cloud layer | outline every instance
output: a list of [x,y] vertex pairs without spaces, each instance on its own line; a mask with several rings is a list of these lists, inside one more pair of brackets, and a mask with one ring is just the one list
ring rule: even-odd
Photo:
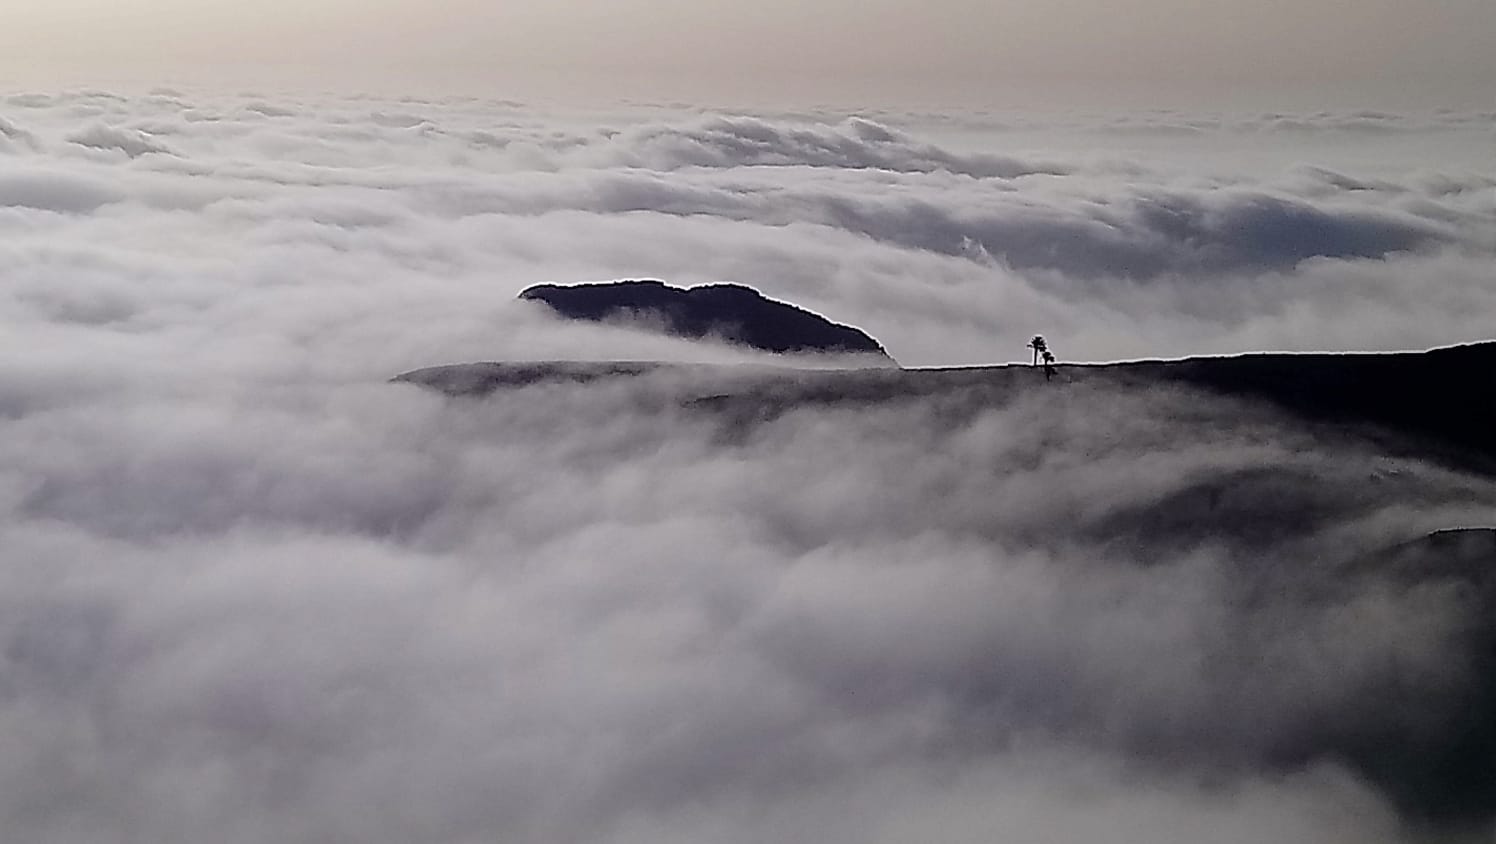
[[[1018,359],[1037,330],[1067,359],[1291,348],[1390,348],[1476,339],[1493,323],[1491,177],[1409,165],[1404,136],[1486,138],[1488,118],[1450,126],[1398,116],[1406,131],[1353,134],[1340,115],[1295,117],[1339,138],[1345,154],[1244,175],[1176,135],[1133,156],[1085,154],[1060,124],[972,131],[982,116],[719,115],[649,106],[592,114],[481,101],[418,102],[162,92],[21,94],[0,101],[0,548],[0,823],[24,841],[992,841],[1402,841],[1488,820],[1432,805],[1456,786],[1416,760],[1479,735],[1466,714],[1488,694],[1489,586],[1440,575],[1399,583],[1367,555],[1443,527],[1490,523],[1496,490],[1489,479],[1376,452],[1261,410],[1172,390],[1127,391],[1081,378],[1049,391],[1027,373],[955,376],[929,395],[855,407],[809,403],[772,416],[699,401],[764,377],[757,368],[669,369],[584,385],[538,384],[483,401],[450,400],[385,378],[409,368],[464,360],[614,358],[762,364],[745,351],[610,326],[566,325],[512,297],[528,284],[633,277],[742,282],[869,330],[907,365]],[[1230,144],[1244,124],[1203,116],[1199,130]],[[1212,530],[1182,530],[1169,517],[1198,512]],[[1266,125],[1253,138],[1300,137],[1302,128]],[[1286,530],[1232,532],[1251,518]],[[1368,745],[1408,756],[1383,764]]]
[[[531,283],[645,276],[680,282],[738,281],[857,324],[885,340],[900,360],[918,364],[975,363],[1021,356],[1027,335],[1044,329],[1070,359],[1274,349],[1414,348],[1485,337],[1493,305],[1484,270],[1492,250],[1494,180],[1477,169],[1428,170],[1420,147],[1480,149],[1491,128],[1489,115],[1378,116],[1398,131],[1362,136],[1343,130],[1357,115],[1262,116],[1193,118],[1204,138],[1148,137],[1136,145],[1108,141],[1112,118],[1013,118],[996,130],[988,119],[918,115],[721,117],[642,107],[601,115],[538,110],[515,103],[189,97],[165,91],[135,99],[95,92],[7,97],[0,189],[11,266],[38,267],[41,257],[103,265],[158,260],[169,275],[191,261],[192,287],[249,293],[298,319],[339,320],[337,312],[311,316],[306,299],[343,281],[391,288],[359,296],[371,310],[385,312],[385,296],[424,299],[423,308],[451,313],[447,333]],[[489,330],[486,338],[426,356],[408,355],[390,370],[460,358],[544,354],[533,336]],[[1132,127],[1163,129],[1191,118],[1168,114],[1130,117]],[[1335,140],[1301,145],[1298,124],[1323,127]],[[953,141],[943,147],[917,138],[922,125]],[[1214,171],[1202,149],[1233,151]],[[1236,162],[1259,158],[1272,164],[1244,174]],[[1289,157],[1298,148],[1323,157],[1304,161]]]

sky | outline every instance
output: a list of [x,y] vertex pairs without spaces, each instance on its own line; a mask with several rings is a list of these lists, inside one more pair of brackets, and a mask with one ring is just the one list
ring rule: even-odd
[[[1260,4],[1234,18],[1207,4],[925,6],[918,16],[896,5],[488,4],[103,2],[8,7],[0,51],[0,830],[27,842],[363,844],[1014,841],[1412,844],[1496,835],[1492,591],[1487,533],[1465,552],[1429,532],[1496,524],[1496,482],[1450,455],[1432,461],[1238,399],[1089,377],[1069,363],[1263,351],[1396,351],[1489,340],[1496,321],[1496,154],[1486,5],[1360,3],[1352,20],[1314,3]],[[529,285],[626,279],[740,283],[869,332],[906,368],[1024,364],[1038,332],[1063,364],[1053,383],[1028,366],[902,374],[925,390],[878,404],[734,404],[722,394],[789,395],[824,377],[855,382],[887,373],[822,373],[828,362],[664,336],[639,323],[571,324],[516,295]],[[663,361],[639,376],[455,399],[390,378],[416,368],[477,361]]]
[[1031,105],[1051,101],[1201,104],[1263,103],[1324,107],[1489,106],[1496,69],[1496,9],[1483,0],[1435,0],[1422,4],[1366,0],[1351,6],[1332,0],[1265,0],[1205,3],[1159,0],[1122,4],[1092,0],[946,0],[917,4],[879,0],[720,2],[562,0],[552,3],[386,0],[269,0],[252,4],[194,0],[11,2],[0,39],[0,76],[113,79],[155,76],[183,80],[312,78],[403,94],[461,87],[464,93],[627,95],[666,91],[675,96],[778,100],[818,98],[848,103],[910,101]]

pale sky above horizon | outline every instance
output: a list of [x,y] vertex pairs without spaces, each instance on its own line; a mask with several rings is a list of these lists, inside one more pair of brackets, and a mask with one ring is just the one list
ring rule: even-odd
[[658,88],[665,95],[720,92],[769,98],[790,95],[978,99],[986,92],[1091,92],[1099,96],[1172,97],[1293,105],[1491,106],[1496,85],[1496,4],[1485,0],[1357,0],[1256,0],[1245,2],[1054,0],[936,0],[919,4],[886,0],[762,0],[754,4],[673,0],[556,0],[544,3],[496,3],[471,0],[264,0],[250,5],[206,0],[53,0],[43,3],[7,1],[0,38],[0,80],[107,84],[122,78],[272,80],[279,83],[362,84],[378,88],[506,85],[543,86]]

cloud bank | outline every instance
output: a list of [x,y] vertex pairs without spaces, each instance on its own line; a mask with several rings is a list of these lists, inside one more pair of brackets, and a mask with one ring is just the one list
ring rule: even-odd
[[[252,290],[305,320],[311,287],[269,280],[354,278],[449,311],[457,324],[533,283],[657,276],[680,284],[735,280],[859,325],[887,341],[900,360],[922,365],[1017,359],[1034,329],[1056,335],[1072,360],[1274,349],[1400,349],[1484,339],[1493,307],[1484,269],[1492,252],[1493,180],[1474,163],[1493,126],[1489,114],[1383,115],[1399,131],[1363,136],[1337,129],[1355,113],[1293,116],[1332,138],[1311,144],[1280,124],[1291,116],[1132,115],[1128,125],[1155,129],[1188,120],[1204,135],[1115,143],[1106,132],[1117,118],[1014,116],[1000,124],[983,117],[908,115],[721,116],[643,106],[602,114],[540,109],[509,102],[199,96],[167,91],[132,99],[98,92],[8,96],[0,202],[31,237],[9,239],[13,266],[36,266],[32,249],[68,250],[86,264],[188,257],[198,289]],[[387,371],[468,357],[514,357],[544,341],[506,330],[438,354],[377,362]],[[1421,149],[1435,148],[1455,169],[1431,170]],[[361,300],[382,312],[382,295],[365,290]],[[920,140],[924,128],[950,145]]]
[[[1248,176],[1150,152],[1128,158],[1039,149],[1034,128],[991,132],[984,149],[920,139],[943,130],[919,115],[720,116],[649,106],[595,115],[473,100],[420,102],[162,92],[139,97],[90,92],[14,95],[0,107],[0,427],[0,721],[0,823],[24,841],[990,841],[1413,841],[1430,834],[1490,835],[1479,768],[1463,779],[1426,760],[1489,740],[1469,715],[1490,702],[1490,583],[1447,574],[1400,581],[1367,559],[1434,529],[1490,523],[1496,490],[1489,478],[1378,452],[1259,409],[1164,388],[1138,392],[1079,380],[1058,391],[974,375],[927,394],[870,405],[809,404],[762,416],[690,402],[762,376],[757,368],[669,369],[584,385],[539,384],[483,401],[456,401],[384,379],[408,368],[463,360],[623,358],[749,364],[762,356],[610,326],[564,324],[512,297],[528,284],[633,277],[743,282],[875,333],[906,364],[956,364],[1018,357],[1039,329],[1067,359],[1225,352],[1255,347],[1380,349],[1477,339],[1492,324],[1490,176],[1409,164],[1401,133],[1376,133],[1344,154]],[[1197,512],[1212,529],[1189,532],[1164,517]],[[1253,519],[1285,530],[1231,532]]]

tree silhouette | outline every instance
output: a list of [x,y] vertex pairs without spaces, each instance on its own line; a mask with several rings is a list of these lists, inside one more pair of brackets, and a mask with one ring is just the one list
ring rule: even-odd
[[1042,335],[1035,335],[1031,340],[1027,346],[1033,350],[1033,365],[1037,367],[1040,355],[1047,353],[1047,343]]

